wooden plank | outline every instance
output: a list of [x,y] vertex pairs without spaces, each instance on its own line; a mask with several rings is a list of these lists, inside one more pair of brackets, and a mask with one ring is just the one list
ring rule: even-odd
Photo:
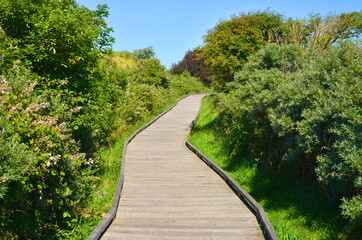
[[198,113],[203,95],[192,95],[179,102],[174,108],[136,136],[128,145],[125,158],[124,171],[124,183],[117,211],[117,216],[101,239],[237,239],[264,239],[256,218],[222,179],[185,146],[191,123]]

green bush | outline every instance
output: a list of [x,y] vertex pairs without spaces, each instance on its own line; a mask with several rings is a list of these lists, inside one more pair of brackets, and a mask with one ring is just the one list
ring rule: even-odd
[[235,82],[229,85],[229,93],[221,94],[219,105],[222,111],[223,131],[230,144],[230,151],[236,154],[242,154],[247,152],[253,156],[254,163],[264,168],[273,169],[290,176],[295,179],[303,178],[312,181],[317,178],[331,199],[338,200],[344,196],[355,204],[348,205],[349,201],[345,200],[342,206],[344,214],[350,218],[354,224],[362,224],[357,222],[360,217],[354,215],[357,211],[348,211],[349,207],[356,208],[356,197],[360,197],[361,187],[361,118],[362,114],[361,105],[361,71],[362,57],[359,45],[346,42],[321,54],[312,51],[306,51],[297,45],[268,45],[250,58],[241,71],[235,75]]
[[161,65],[159,60],[157,59],[144,59],[140,60],[138,65],[133,70],[132,74],[131,81],[136,81],[134,82],[141,83],[154,85],[156,86],[167,87],[168,81],[166,76],[165,67]]
[[193,77],[187,72],[182,73],[184,74],[178,75],[173,75],[169,77],[169,87],[171,91],[176,91],[175,95],[182,96],[192,93],[208,92],[206,91],[208,91],[204,84],[201,82],[199,78]]
[[290,18],[286,23],[287,25],[287,33],[282,41],[299,45],[311,49],[315,49],[321,52],[328,49],[337,43],[342,42],[347,39],[355,38],[361,36],[362,30],[362,12],[354,12],[338,14],[330,14],[322,18],[319,13],[311,15],[306,19],[299,19],[295,20]]
[[267,10],[240,14],[232,16],[231,19],[222,20],[212,29],[208,30],[207,34],[204,38],[204,45],[197,54],[200,57],[205,60],[205,64],[211,72],[215,89],[224,90],[226,83],[230,82],[234,80],[234,74],[242,69],[243,65],[247,62],[247,58],[269,43],[287,44],[295,44],[301,46],[306,49],[313,49],[322,52],[347,39],[353,39],[361,36],[362,28],[362,12],[343,13],[339,15],[335,14],[331,14],[323,18],[318,14],[312,15],[307,19],[301,19],[295,20],[291,18],[285,20],[284,16],[276,12]]
[[[90,191],[94,172],[93,159],[87,159],[84,153],[79,152],[79,146],[72,136],[73,131],[77,129],[80,120],[77,116],[82,109],[81,105],[82,99],[75,96],[65,88],[67,81],[50,81],[38,83],[40,78],[20,65],[16,65],[7,74],[1,76],[0,89],[0,128],[4,129],[1,134],[2,148],[0,174],[2,195],[0,199],[0,218],[2,235],[12,238],[47,238],[54,235],[58,229],[70,227],[77,211],[82,207],[86,198]],[[18,161],[23,161],[21,165]]]
[[35,162],[35,157],[32,152],[27,149],[27,145],[19,142],[17,139],[17,136],[9,136],[4,128],[0,133],[0,177],[1,175],[0,184],[0,199],[3,199],[6,195],[10,185],[17,181],[23,181],[27,177]]

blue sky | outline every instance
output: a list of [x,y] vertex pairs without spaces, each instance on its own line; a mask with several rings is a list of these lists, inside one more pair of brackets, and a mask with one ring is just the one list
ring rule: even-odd
[[155,49],[156,57],[168,68],[174,63],[180,61],[188,50],[191,50],[203,44],[203,36],[223,18],[229,19],[231,15],[256,10],[264,10],[268,8],[273,11],[280,13],[287,17],[298,18],[305,18],[311,13],[320,13],[323,17],[329,13],[338,13],[356,11],[362,10],[362,0],[306,0],[302,1],[292,0],[179,0],[177,1],[171,0],[77,0],[78,3],[87,7],[92,10],[96,9],[97,4],[108,4],[110,15],[106,22],[114,29],[113,37],[117,40],[112,48],[116,51],[130,51],[151,46]]

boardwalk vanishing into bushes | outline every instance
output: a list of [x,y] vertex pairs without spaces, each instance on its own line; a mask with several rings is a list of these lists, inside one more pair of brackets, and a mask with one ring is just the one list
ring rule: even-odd
[[264,239],[256,217],[249,209],[219,176],[184,145],[189,133],[191,124],[198,114],[203,96],[199,94],[189,96],[181,100],[175,107],[137,135],[128,145],[126,152],[124,168],[124,182],[116,217],[104,234],[101,239],[224,239]]

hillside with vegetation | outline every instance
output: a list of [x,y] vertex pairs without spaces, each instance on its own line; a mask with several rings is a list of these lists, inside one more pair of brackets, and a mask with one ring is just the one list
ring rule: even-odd
[[213,88],[191,138],[193,143],[228,172],[262,205],[280,239],[360,239],[362,224],[362,121],[361,50],[362,12],[335,14],[323,17],[317,14],[305,19],[292,19],[268,10],[240,14],[221,21],[204,36],[204,45],[186,53],[184,59],[167,71],[156,57],[153,48],[148,47],[130,52],[112,52],[112,29],[107,26],[108,5],[99,5],[95,11],[79,5],[74,0],[0,0],[0,235],[2,239],[85,239],[110,209],[120,172],[123,143],[135,130],[173,104],[179,97],[192,93],[207,91],[204,85],[209,85]]
[[93,11],[79,5],[73,0],[58,1],[8,0],[0,0],[0,7],[0,235],[2,239],[85,239],[100,221],[105,213],[109,210],[119,175],[122,150],[122,141],[140,126],[175,102],[180,96],[204,90],[204,86],[199,80],[188,75],[171,76],[155,57],[152,48],[141,49],[134,52],[113,52],[111,48],[113,42],[112,29],[107,26],[105,19],[108,15],[107,5],[100,5]]
[[[326,16],[312,15],[307,19],[287,19],[281,14],[267,10],[241,14],[220,22],[204,36],[204,45],[197,49],[197,56],[203,61],[203,65],[211,74],[211,81],[214,91],[206,102],[209,109],[204,109],[200,119],[200,124],[196,125],[191,141],[224,168],[261,203],[281,239],[357,239],[361,236],[362,212],[361,184],[362,174],[362,126],[361,122],[362,110],[361,98],[362,94],[361,77],[362,55],[361,46],[362,12],[345,13]],[[187,54],[182,61],[174,65],[175,72],[185,64]],[[186,72],[193,68],[184,67]]]

